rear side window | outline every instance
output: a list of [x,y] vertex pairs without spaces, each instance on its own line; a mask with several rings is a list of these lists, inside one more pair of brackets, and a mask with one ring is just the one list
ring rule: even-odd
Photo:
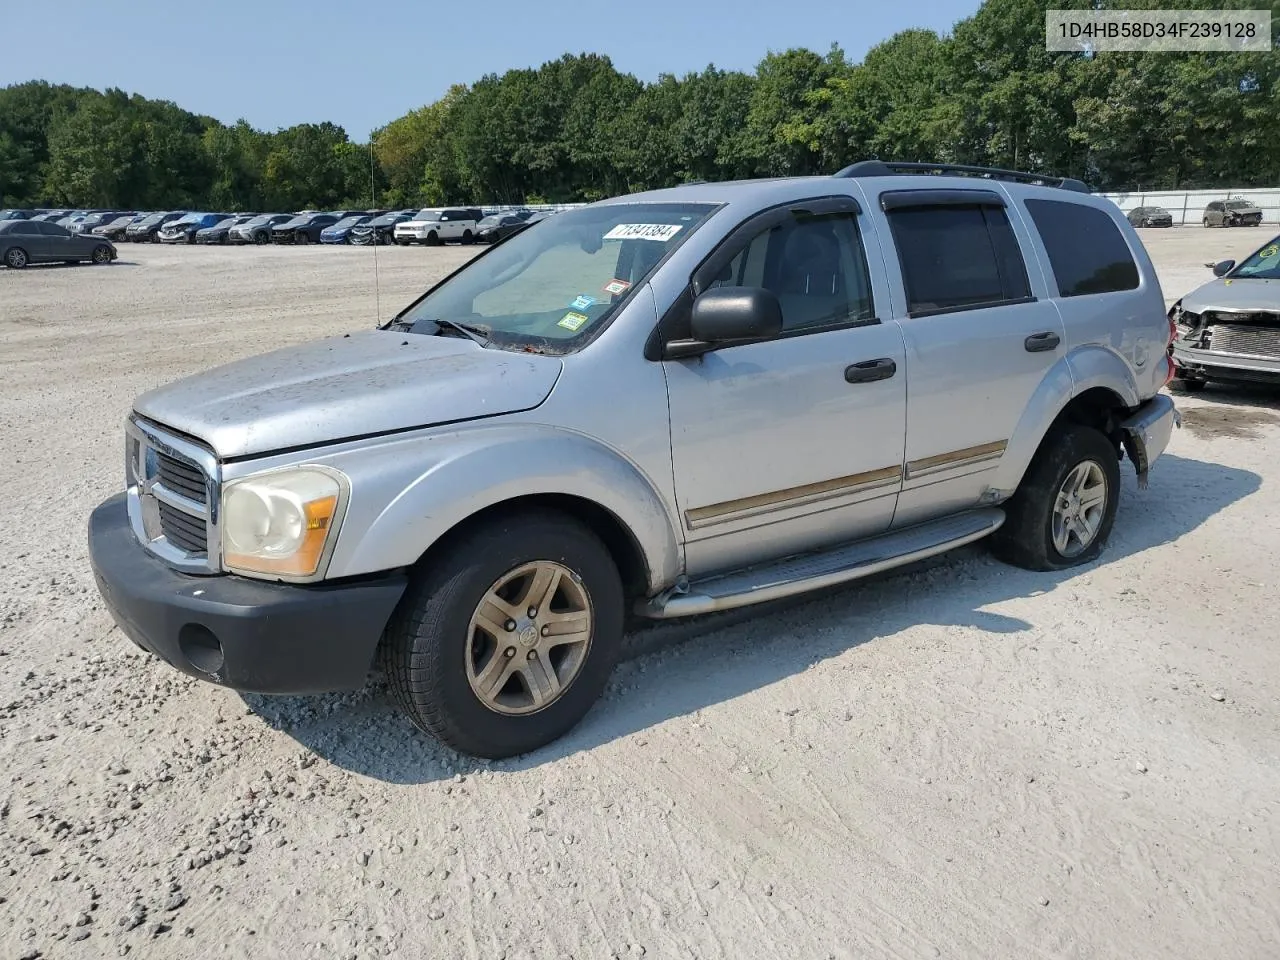
[[1024,262],[1004,209],[990,205],[911,207],[887,211],[903,274],[909,317],[1029,300],[1030,290]]
[[1081,204],[1047,200],[1026,200],[1026,206],[1045,247],[1062,298],[1135,289],[1139,284],[1139,272],[1130,250],[1116,223],[1104,211]]

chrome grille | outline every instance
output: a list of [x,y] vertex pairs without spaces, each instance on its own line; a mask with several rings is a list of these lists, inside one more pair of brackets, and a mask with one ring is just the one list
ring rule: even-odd
[[134,416],[126,425],[126,475],[128,511],[135,535],[146,548],[178,569],[192,573],[217,573],[220,568],[218,518],[219,464],[210,450]]
[[1280,358],[1280,328],[1249,324],[1218,324],[1213,325],[1209,349],[1213,352],[1271,358]]
[[207,547],[207,532],[205,520],[200,517],[194,517],[160,500],[157,505],[159,514],[161,530],[169,543],[191,554],[205,554]]
[[198,464],[162,453],[157,452],[158,480],[167,488],[201,504],[206,503],[207,494],[204,474]]

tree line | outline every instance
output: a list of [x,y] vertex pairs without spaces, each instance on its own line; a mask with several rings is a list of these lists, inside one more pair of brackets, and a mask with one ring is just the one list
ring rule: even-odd
[[[1044,48],[1045,7],[1093,5],[1032,0],[989,0],[945,36],[923,28],[899,32],[853,64],[835,44],[824,55],[804,48],[770,52],[751,73],[715,68],[645,82],[616,69],[608,57],[588,53],[483,77],[373,131],[371,144],[354,142],[333,123],[302,124],[270,132],[194,114],[174,104],[125,93],[32,82],[0,88],[0,206],[54,205],[157,209],[275,210],[479,202],[561,202],[587,200],[687,181],[830,173],[858,159],[922,160],[995,166],[1078,177],[1098,190],[1280,185],[1280,53],[1049,53]],[[1125,3],[1125,7],[1193,8],[1188,0]]]

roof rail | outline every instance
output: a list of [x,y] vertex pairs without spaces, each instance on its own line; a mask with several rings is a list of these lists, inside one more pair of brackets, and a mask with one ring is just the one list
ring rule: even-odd
[[943,163],[901,162],[874,160],[864,160],[850,165],[833,175],[842,178],[857,177],[890,176],[900,173],[926,173],[939,175],[952,174],[971,175],[989,179],[1004,180],[1038,185],[1053,186],[1077,192],[1090,193],[1088,186],[1082,180],[987,167]]

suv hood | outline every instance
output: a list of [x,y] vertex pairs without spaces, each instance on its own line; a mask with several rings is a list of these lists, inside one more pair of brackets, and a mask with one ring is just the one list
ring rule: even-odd
[[1198,314],[1213,310],[1238,311],[1280,311],[1280,281],[1260,278],[1219,278],[1205,284],[1183,297],[1181,303],[1183,310]]
[[215,368],[144,393],[134,403],[137,414],[208,443],[221,458],[230,459],[532,409],[546,400],[563,367],[555,357],[483,348],[469,339],[371,330],[288,347]]

